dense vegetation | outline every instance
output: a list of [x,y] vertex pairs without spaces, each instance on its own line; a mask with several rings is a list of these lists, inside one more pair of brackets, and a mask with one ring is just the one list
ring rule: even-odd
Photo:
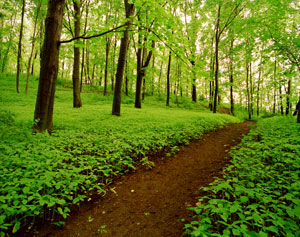
[[263,120],[258,123],[257,129],[251,131],[249,135],[245,137],[242,142],[231,154],[233,159],[232,164],[226,168],[223,178],[219,178],[212,183],[211,187],[203,188],[207,193],[206,196],[200,198],[198,207],[190,208],[195,211],[197,219],[186,225],[186,233],[193,236],[300,236],[300,230],[300,145],[300,126],[294,123],[293,119],[287,118],[275,117]]
[[[297,122],[300,123],[299,79],[300,65],[300,43],[299,38],[300,14],[300,2],[295,0],[112,0],[2,0],[0,4],[0,106],[0,165],[0,233],[7,231],[15,232],[21,227],[34,223],[36,217],[52,220],[58,214],[65,217],[70,213],[69,204],[77,204],[94,192],[104,193],[106,184],[116,176],[124,173],[141,163],[150,166],[149,156],[163,152],[168,154],[174,152],[179,144],[186,144],[190,139],[199,138],[204,132],[227,123],[279,114],[289,117],[298,103],[298,113]],[[233,116],[217,114],[217,109],[225,104]],[[269,163],[273,167],[277,168],[277,163]],[[282,121],[295,122],[290,118]],[[285,146],[280,140],[278,147]],[[189,230],[197,228],[195,223]],[[279,129],[277,135],[283,137]],[[206,230],[213,231],[213,227]]]
[[[177,146],[181,144],[188,144],[189,140],[198,138],[207,131],[231,122],[240,122],[237,118],[222,114],[214,115],[204,108],[190,103],[183,105],[191,109],[181,108],[172,103],[169,109],[161,106],[159,101],[152,99],[143,111],[132,109],[133,100],[128,97],[124,109],[124,117],[110,117],[111,100],[97,93],[83,93],[83,100],[89,103],[80,110],[74,110],[70,105],[72,90],[59,86],[56,97],[55,126],[55,132],[50,136],[46,134],[38,134],[32,137],[32,113],[35,96],[14,94],[14,77],[8,77],[2,76],[0,103],[1,108],[0,115],[1,142],[0,150],[0,233],[8,229],[16,232],[23,225],[33,225],[36,217],[52,220],[59,215],[67,217],[70,211],[70,206],[88,198],[97,191],[100,195],[105,193],[105,185],[111,182],[114,177],[122,174],[140,164],[152,167],[153,163],[147,158],[150,156],[164,154],[168,156],[177,150]],[[36,90],[37,82],[29,87],[29,92]]]

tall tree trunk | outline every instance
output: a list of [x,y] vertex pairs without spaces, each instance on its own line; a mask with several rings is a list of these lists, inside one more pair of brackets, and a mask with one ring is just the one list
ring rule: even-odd
[[234,83],[233,74],[233,53],[234,39],[232,39],[230,43],[230,110],[232,115],[234,115],[234,106],[233,89],[233,81]]
[[218,89],[219,90],[218,86],[218,82],[219,64],[218,56],[219,52],[219,44],[220,36],[219,32],[220,16],[221,7],[219,3],[218,8],[218,13],[216,26],[215,39],[215,75],[215,83],[214,100],[213,109],[213,113],[216,113],[217,109]]
[[155,58],[153,54],[152,61],[152,80],[151,91],[151,95],[154,96],[155,82]]
[[283,102],[282,92],[282,88],[281,87],[283,86],[279,85],[279,89],[280,101],[280,109],[281,115],[284,115]]
[[249,64],[247,61],[246,66],[246,83],[247,97],[247,101],[248,117],[250,121],[251,119],[251,115],[252,115],[251,111],[250,102],[250,96],[249,81]]
[[257,116],[259,116],[260,110],[260,88],[261,82],[262,72],[260,66],[259,68],[259,76],[257,84]]
[[[72,78],[73,84],[73,106],[74,108],[78,108],[82,107],[82,105],[80,93],[80,49],[78,46],[74,46],[74,53],[73,72]],[[80,2],[75,0],[73,0],[74,10],[74,26],[75,32],[74,36],[79,38],[80,34],[80,28],[81,8],[81,0]]]
[[276,80],[276,73],[277,63],[277,59],[275,59],[274,72],[274,88],[273,103],[273,113],[277,112],[276,111],[276,91],[277,89],[276,86],[277,88],[276,83],[277,85]]
[[290,114],[289,113],[290,105],[290,101],[291,87],[291,81],[289,78],[288,83],[287,93],[286,102],[286,115]]
[[166,105],[169,106],[170,94],[170,77],[171,61],[172,56],[171,58],[172,55],[170,50],[169,55],[168,65],[167,74],[167,96]]
[[252,72],[252,64],[250,61],[249,70],[249,77],[250,81],[249,79],[250,85],[250,110],[252,116],[253,114],[253,100],[254,102],[253,97],[253,87]]
[[108,95],[107,94],[107,83],[108,71],[109,55],[110,48],[111,38],[107,36],[106,37],[106,47],[105,62],[105,67],[104,82],[104,96]]
[[114,36],[114,42],[113,51],[112,60],[111,75],[111,89],[113,92],[114,88],[114,84],[115,68],[115,62],[116,52],[117,42],[117,38],[118,37]]
[[47,130],[50,134],[52,130],[53,110],[55,94],[55,88],[58,71],[59,57],[59,43],[61,35],[62,25],[62,21],[63,17],[65,0],[48,0],[48,8],[47,15],[45,21],[45,34],[44,41],[41,54],[41,66],[39,84],[34,116],[33,132],[43,132]]
[[23,28],[24,23],[25,5],[25,0],[23,0],[22,3],[22,13],[21,22],[20,31],[18,47],[17,62],[17,67],[16,84],[16,90],[18,94],[19,92],[19,80],[21,68],[22,50],[22,46]]
[[125,63],[126,59],[126,55],[128,50],[129,35],[129,31],[132,23],[132,17],[134,13],[135,9],[135,8],[134,4],[132,4],[128,3],[128,0],[124,0],[125,9],[127,22],[126,23],[126,28],[124,32],[123,38],[121,40],[120,50],[117,69],[116,76],[116,82],[115,86],[113,104],[112,111],[112,115],[120,116],[121,101],[122,85],[123,76]]
[[[140,48],[138,49],[137,56],[137,76],[136,91],[135,104],[135,108],[141,108],[141,92],[142,82],[146,83],[145,82],[143,79],[146,74],[146,70],[149,65],[152,55],[153,50],[155,46],[155,42],[153,40],[152,43],[152,47],[148,54],[149,55],[145,55],[147,54],[145,48],[143,51],[143,55],[142,53],[142,49]],[[145,93],[144,91],[145,83],[143,89],[143,94]]]
[[160,96],[161,92],[161,84],[162,72],[163,64],[163,60],[161,61],[160,70],[158,82],[158,93]]
[[37,10],[35,19],[34,24],[33,34],[32,39],[31,50],[30,55],[28,61],[27,69],[26,82],[25,92],[27,95],[28,89],[29,79],[31,66],[31,62],[33,57],[35,45],[36,38],[37,36],[36,31],[37,23],[39,16],[40,9],[42,4],[42,0],[40,0],[40,1],[37,6]]
[[[86,49],[82,48],[82,60],[81,67],[80,84],[80,92],[82,91],[83,79],[84,70],[85,60],[85,50]],[[88,19],[89,11],[89,6],[90,0],[87,0],[86,3],[86,15],[85,19],[84,30],[83,34],[85,35],[87,30]],[[83,45],[85,45],[85,40],[83,40]]]
[[196,103],[197,102],[196,87],[196,72],[195,61],[192,60],[191,62],[192,66],[192,72],[193,76],[192,83],[192,101]]
[[137,59],[137,73],[136,84],[135,101],[135,108],[141,108],[141,97],[140,99],[141,94],[142,76],[141,70],[142,70],[142,50],[142,45],[141,47],[142,41],[141,30],[139,27],[138,32],[138,42]]

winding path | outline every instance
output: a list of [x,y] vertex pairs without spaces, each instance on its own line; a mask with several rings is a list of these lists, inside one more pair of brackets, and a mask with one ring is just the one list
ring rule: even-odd
[[164,236],[181,236],[183,232],[184,223],[191,220],[193,213],[186,208],[189,206],[194,206],[197,202],[197,198],[200,194],[198,190],[202,186],[206,186],[213,181],[213,177],[219,174],[228,161],[225,158],[231,147],[239,143],[243,135],[249,132],[251,122],[244,122],[239,124],[232,124],[212,132],[206,135],[199,141],[193,141],[190,145],[181,148],[179,152],[170,159],[157,161],[154,168],[150,170],[139,169],[131,174],[123,176],[115,184],[111,186],[111,191],[107,193],[105,197],[92,201],[81,206],[79,210],[67,219],[66,226],[62,228],[47,226],[40,230],[38,236],[65,236],[69,237],[80,236],[84,236],[88,237],[95,236],[151,236],[155,237]]

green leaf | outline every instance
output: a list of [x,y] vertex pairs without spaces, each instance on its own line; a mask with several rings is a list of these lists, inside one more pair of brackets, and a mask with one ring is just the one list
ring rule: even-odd
[[20,228],[20,224],[22,224],[18,221],[17,221],[14,226],[12,232],[12,233],[16,233]]

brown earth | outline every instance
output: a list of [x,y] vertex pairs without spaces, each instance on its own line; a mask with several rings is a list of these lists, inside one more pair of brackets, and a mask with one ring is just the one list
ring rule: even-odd
[[187,207],[196,205],[197,199],[201,193],[199,191],[199,187],[206,186],[213,181],[214,177],[219,175],[224,166],[229,162],[226,158],[231,147],[239,143],[243,135],[249,131],[252,122],[244,122],[239,124],[232,124],[218,130],[211,132],[198,141],[194,141],[189,145],[181,148],[179,152],[170,159],[157,161],[154,168],[150,170],[138,169],[131,174],[123,176],[114,184],[110,187],[110,191],[105,196],[83,204],[78,211],[72,212],[72,216],[67,219],[65,227],[44,226],[39,232],[38,236],[58,236],[63,237],[84,236],[88,237],[97,236],[151,236],[155,237],[164,236],[182,236],[184,229],[184,224],[191,220],[193,215],[192,211],[187,210]]

